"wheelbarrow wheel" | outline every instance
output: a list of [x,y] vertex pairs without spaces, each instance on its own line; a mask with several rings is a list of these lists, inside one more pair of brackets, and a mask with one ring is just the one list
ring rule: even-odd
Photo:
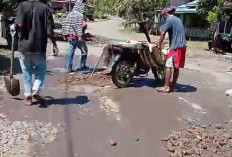
[[154,67],[153,66],[152,71],[154,75],[155,80],[158,81],[164,81],[165,75],[165,67],[163,66],[159,67]]
[[132,66],[129,62],[124,60],[119,60],[117,64],[116,63],[112,70],[112,80],[115,85],[120,88],[124,88],[129,86],[131,82],[133,76],[132,75],[131,70]]

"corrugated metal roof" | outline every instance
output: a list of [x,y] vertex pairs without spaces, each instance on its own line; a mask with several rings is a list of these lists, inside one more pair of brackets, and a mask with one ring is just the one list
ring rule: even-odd
[[190,2],[193,0],[170,0],[170,4],[173,6],[179,6]]
[[52,0],[52,2],[76,2],[76,0]]
[[195,1],[185,4],[181,5],[177,7],[176,12],[177,14],[184,13],[197,13],[196,7],[197,3],[199,0],[195,0]]

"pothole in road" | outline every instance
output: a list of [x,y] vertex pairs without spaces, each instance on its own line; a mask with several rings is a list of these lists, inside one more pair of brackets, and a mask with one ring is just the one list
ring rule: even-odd
[[173,132],[168,138],[161,140],[163,141],[163,145],[170,154],[170,156],[176,157],[183,156],[189,156],[200,157],[204,156],[225,157],[231,157],[232,155],[232,120],[228,121],[226,121],[222,124],[218,124],[213,127],[214,126],[208,126],[196,124],[191,124],[190,128],[184,129],[183,129],[177,132]]
[[111,77],[109,75],[105,75],[100,73],[95,73],[95,75],[94,73],[92,77],[90,74],[85,74],[82,76],[78,77],[74,76],[70,76],[70,77],[64,80],[65,79],[60,79],[57,81],[61,84],[75,85],[79,86],[77,85],[88,85],[100,87],[104,87],[109,86],[113,84],[111,80]]

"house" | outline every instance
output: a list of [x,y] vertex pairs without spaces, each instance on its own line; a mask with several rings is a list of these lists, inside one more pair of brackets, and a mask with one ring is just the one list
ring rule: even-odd
[[[208,38],[209,36],[209,32],[206,25],[207,25],[206,20],[201,19],[203,20],[198,21],[199,17],[198,17],[196,9],[196,5],[197,1],[195,0],[170,0],[170,6],[174,6],[177,7],[176,14],[183,22],[186,29],[185,30],[186,34],[188,38],[199,38],[199,35],[201,39],[202,37],[200,36],[203,36],[203,38]],[[155,31],[151,32],[155,35],[158,35],[158,31],[159,27],[163,24],[164,20],[159,13],[163,10],[159,10],[157,14],[156,13],[154,29]],[[190,27],[195,27],[193,28],[188,28]],[[201,28],[198,27],[203,27],[203,29]],[[202,34],[203,31],[203,35]],[[198,20],[195,20],[196,19]],[[153,33],[154,32],[156,33]]]
[[197,14],[197,4],[199,0],[196,0],[191,2],[178,6],[176,10],[176,16],[177,16],[181,19],[183,23],[185,28],[185,32],[188,39],[209,39],[210,37],[210,33],[209,26],[206,20],[201,16]]

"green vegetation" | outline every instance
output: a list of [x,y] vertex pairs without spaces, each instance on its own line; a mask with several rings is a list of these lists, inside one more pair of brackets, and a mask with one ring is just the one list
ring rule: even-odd
[[95,8],[95,13],[98,18],[103,18],[104,16],[104,14],[119,14],[125,10],[126,8],[126,4],[131,0],[89,0],[89,3],[93,5]]
[[217,22],[221,20],[226,18],[231,12],[231,9],[229,12],[225,9],[223,7],[223,3],[227,0],[201,0],[198,2],[197,9],[198,13],[203,16],[204,16],[206,20],[207,20],[210,25],[211,34],[211,38],[213,46],[214,48],[214,38],[213,34],[215,33],[216,29]]
[[157,12],[158,9],[162,8],[168,4],[170,0],[92,0],[88,1],[95,7],[95,13],[98,18],[103,18],[105,14],[118,15],[122,17],[126,18],[127,21],[126,26],[130,26],[132,24],[138,24],[139,26],[139,30],[145,33],[146,36],[148,41],[150,41],[149,34],[148,36],[148,31],[154,24],[154,16]]
[[17,0],[1,0],[0,3],[0,12],[5,11],[12,11],[16,8]]

